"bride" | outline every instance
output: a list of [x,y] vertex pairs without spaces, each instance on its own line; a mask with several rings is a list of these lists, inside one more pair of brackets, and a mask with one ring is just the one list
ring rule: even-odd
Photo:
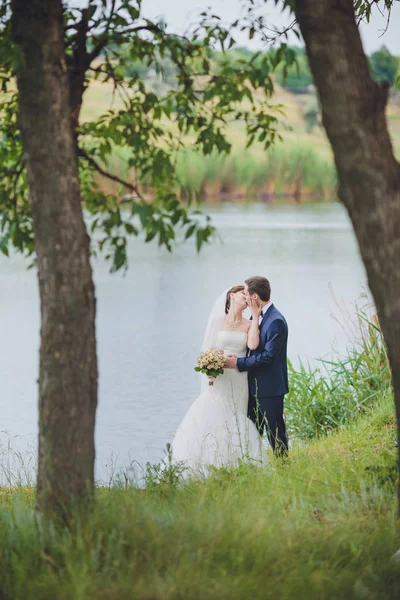
[[[247,417],[248,403],[248,387],[247,372],[242,373],[235,369],[225,369],[224,373],[218,376],[214,381],[214,385],[210,386],[207,377],[203,375],[201,394],[190,407],[177,430],[172,445],[172,456],[174,461],[184,462],[193,472],[207,472],[207,467],[237,466],[241,460],[262,463],[266,462],[266,453],[260,436],[253,422]],[[215,303],[209,318],[201,350],[213,348],[223,349],[224,353],[245,357],[248,349],[257,349],[259,342],[259,318],[262,308],[256,303],[251,304],[252,320],[244,319],[243,312],[247,306],[243,286],[234,286],[219,297]]]

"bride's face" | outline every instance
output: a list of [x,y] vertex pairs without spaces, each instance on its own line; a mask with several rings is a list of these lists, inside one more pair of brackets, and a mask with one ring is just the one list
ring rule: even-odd
[[231,307],[235,307],[235,309],[242,310],[242,311],[246,309],[247,305],[246,298],[244,292],[245,291],[239,291],[231,295]]

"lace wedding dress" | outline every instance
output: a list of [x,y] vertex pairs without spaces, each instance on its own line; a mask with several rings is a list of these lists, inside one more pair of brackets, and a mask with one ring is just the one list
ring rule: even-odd
[[[225,369],[224,373],[216,378],[213,386],[208,386],[189,408],[175,435],[172,445],[172,460],[185,462],[192,471],[205,473],[210,465],[217,467],[228,466],[237,466],[241,460],[262,464],[266,462],[266,451],[254,423],[247,417],[248,399],[248,386],[247,373],[241,373],[236,369]],[[243,332],[227,331],[220,331],[217,336],[216,347],[224,350],[224,354],[234,354],[242,357],[246,355],[247,334]]]

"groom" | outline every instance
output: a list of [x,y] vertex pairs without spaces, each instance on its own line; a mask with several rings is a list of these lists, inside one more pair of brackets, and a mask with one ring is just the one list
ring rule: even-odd
[[234,355],[228,355],[225,360],[225,367],[230,368],[237,368],[240,372],[248,371],[249,395],[248,415],[258,428],[262,436],[266,427],[269,441],[276,455],[286,455],[288,451],[288,442],[283,414],[284,402],[284,396],[288,391],[287,354],[288,327],[285,319],[270,301],[271,287],[267,278],[256,276],[245,280],[245,293],[248,306],[253,302],[259,303],[262,307],[262,312],[260,318],[260,339],[258,348],[249,352],[246,358],[238,358]]

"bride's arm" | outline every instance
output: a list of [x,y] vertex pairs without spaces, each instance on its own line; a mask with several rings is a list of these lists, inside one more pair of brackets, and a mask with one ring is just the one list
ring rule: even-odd
[[259,331],[258,318],[256,319],[252,318],[254,319],[250,322],[250,328],[249,326],[248,332],[247,345],[250,350],[255,350],[259,346],[260,338]]
[[276,357],[281,351],[285,343],[285,334],[287,330],[286,326],[282,320],[276,319],[271,325],[269,331],[269,338],[265,345],[264,349],[260,352],[245,358],[238,358],[236,365],[239,371],[248,371],[253,369],[257,369],[263,366],[266,367],[274,362]]
[[250,308],[252,313],[252,319],[250,322],[250,326],[248,330],[248,334],[247,345],[250,350],[254,350],[258,348],[260,342],[259,327],[259,319],[262,309],[260,304],[254,300],[251,300]]

